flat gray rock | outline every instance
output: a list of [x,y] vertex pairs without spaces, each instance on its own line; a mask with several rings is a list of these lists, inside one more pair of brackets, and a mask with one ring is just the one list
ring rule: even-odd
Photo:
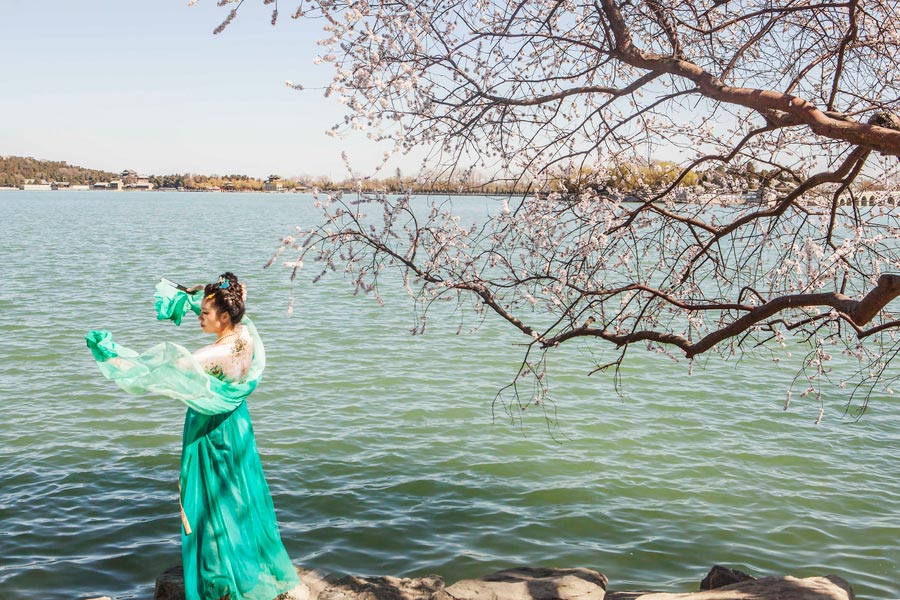
[[604,600],[607,578],[599,572],[582,568],[565,569],[525,567],[501,571],[479,579],[462,580],[437,593],[432,600]]
[[855,596],[849,584],[839,576],[829,575],[822,577],[797,578],[791,577],[768,577],[744,581],[714,589],[688,593],[636,592],[626,592],[610,593],[606,600],[855,600]]
[[[339,576],[296,567],[302,584],[276,600],[856,600],[851,586],[844,580],[834,575],[807,578],[771,577],[742,581],[714,589],[685,593],[669,593],[653,591],[606,591],[607,577],[596,571],[582,568],[564,569],[526,567],[501,571],[478,579],[466,579],[445,587],[444,580],[435,575],[419,578]],[[166,570],[157,578],[155,600],[185,600],[182,570],[179,565]]]
[[[417,578],[336,576],[320,571],[295,567],[302,584],[274,600],[431,600],[437,592],[444,587],[444,580],[438,576]],[[185,600],[182,566],[178,565],[165,570],[157,579],[154,600]]]
[[444,582],[441,577],[433,575],[421,578],[371,577],[348,576],[332,581],[311,600],[431,600],[444,586]]

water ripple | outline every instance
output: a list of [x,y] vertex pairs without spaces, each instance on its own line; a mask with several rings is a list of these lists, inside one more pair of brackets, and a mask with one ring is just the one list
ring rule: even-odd
[[[685,365],[637,352],[623,371],[624,398],[603,375],[588,378],[588,348],[561,349],[551,357],[554,423],[539,409],[509,415],[491,402],[521,361],[518,338],[490,319],[476,335],[456,335],[457,322],[435,310],[427,336],[408,336],[413,319],[408,301],[385,285],[386,309],[354,296],[340,276],[314,286],[299,282],[296,317],[284,319],[288,287],[282,273],[259,270],[280,235],[309,214],[305,197],[151,194],[142,196],[39,194],[0,194],[6,226],[0,230],[0,264],[4,265],[0,304],[0,387],[7,397],[5,418],[0,425],[0,588],[6,597],[148,597],[156,575],[179,559],[179,540],[176,482],[184,407],[167,399],[129,397],[101,378],[84,347],[84,330],[107,327],[125,344],[140,349],[167,338],[192,347],[204,342],[191,322],[177,329],[152,319],[152,284],[160,274],[193,282],[230,268],[250,281],[251,310],[269,349],[269,369],[249,405],[283,537],[293,559],[304,566],[358,573],[408,575],[438,573],[452,580],[520,564],[585,565],[607,573],[614,588],[692,589],[713,563],[727,563],[755,574],[840,575],[853,583],[859,597],[896,600],[900,530],[900,416],[896,399],[878,396],[862,421],[841,420],[846,399],[837,392],[825,400],[826,420],[813,427],[820,406],[799,400],[782,412],[786,381],[793,377],[789,359],[778,365],[750,358],[740,365],[714,364],[688,378]],[[217,231],[194,219],[162,219],[158,216],[216,209],[240,217],[241,235],[222,248]],[[101,219],[116,250],[91,243]],[[192,248],[217,248],[215,255],[185,251],[183,240],[190,238]],[[48,581],[67,583],[64,595],[48,588]],[[40,303],[25,302],[40,288]]]

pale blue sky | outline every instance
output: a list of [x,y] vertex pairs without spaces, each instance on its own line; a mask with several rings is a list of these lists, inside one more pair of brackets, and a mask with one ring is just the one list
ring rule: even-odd
[[[293,91],[284,85],[286,79],[309,86],[322,86],[330,81],[330,67],[313,65],[321,35],[318,22],[290,19],[295,5],[282,1],[278,26],[270,26],[271,7],[258,0],[245,2],[234,22],[218,37],[211,33],[228,13],[213,0],[202,0],[191,8],[185,0],[0,0],[0,153],[66,161],[85,167],[112,170],[133,169],[146,174],[189,172],[209,174],[243,173],[261,178],[273,172],[285,177],[304,174],[328,175],[339,180],[347,175],[339,154],[346,148],[355,170],[367,171],[377,164],[384,150],[361,135],[340,141],[325,135],[327,128],[343,119],[343,107],[317,90]],[[410,174],[418,163],[408,159],[399,165]]]

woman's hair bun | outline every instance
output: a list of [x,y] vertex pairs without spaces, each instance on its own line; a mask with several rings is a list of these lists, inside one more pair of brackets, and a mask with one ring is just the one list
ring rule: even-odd
[[218,282],[206,285],[205,293],[208,297],[212,297],[218,309],[228,312],[233,323],[239,323],[243,316],[245,311],[244,301],[245,297],[245,289],[243,284],[239,282],[238,277],[231,272],[227,272],[220,275]]
[[239,281],[237,276],[231,272],[226,272],[219,276],[220,282],[228,281],[230,285],[238,285]]
[[243,283],[239,282],[237,276],[230,272],[227,272],[219,276],[221,282],[228,281],[229,285],[225,291],[235,296],[241,300],[241,302],[245,301],[246,297],[245,287]]

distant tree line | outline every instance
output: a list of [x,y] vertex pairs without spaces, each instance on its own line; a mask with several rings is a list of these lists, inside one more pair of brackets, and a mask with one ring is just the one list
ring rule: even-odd
[[108,181],[117,177],[116,173],[70,165],[64,161],[52,161],[40,160],[30,157],[0,156],[0,187],[17,187],[31,180],[39,182],[67,181],[71,184],[80,185],[87,185],[102,181]]
[[705,169],[692,169],[685,172],[680,165],[671,161],[651,160],[644,162],[623,162],[612,165],[601,171],[593,169],[560,170],[552,180],[554,188],[574,193],[586,190],[614,190],[630,193],[641,191],[664,189],[676,183],[678,187],[712,189],[734,192],[746,189],[779,188],[800,181],[800,174],[776,168],[760,170],[751,160],[741,164],[724,166],[720,165]]
[[[452,193],[469,192],[491,194],[511,193],[528,191],[528,183],[521,180],[515,182],[501,177],[488,177],[473,171],[461,172],[451,179],[420,175],[416,177],[404,176],[398,168],[392,175],[379,178],[354,175],[337,180],[322,176],[304,175],[285,179],[275,173],[264,180],[243,174],[213,175],[190,174],[151,175],[149,179],[156,189],[248,191],[264,191],[266,181],[276,182],[284,190],[306,190],[319,189],[325,191],[345,190],[380,191],[388,193],[416,192],[421,193]],[[678,164],[668,161],[651,160],[645,163],[623,163],[611,166],[603,172],[586,169],[559,172],[555,178],[557,188],[571,192],[587,189],[608,188],[626,192],[667,187],[681,175],[680,186],[736,190],[743,188],[773,187],[777,188],[797,182],[802,175],[781,169],[758,169],[751,160],[742,165],[718,166],[704,170],[693,170],[683,175]],[[0,186],[18,186],[32,180],[39,182],[66,181],[73,185],[88,185],[98,182],[119,179],[121,174],[69,165],[66,161],[46,161],[28,157],[0,156]]]
[[205,190],[215,189],[241,191],[260,191],[264,189],[264,181],[241,174],[221,175],[204,175],[185,173],[186,174],[154,175],[149,177],[150,182],[158,189],[162,188],[168,189]]

